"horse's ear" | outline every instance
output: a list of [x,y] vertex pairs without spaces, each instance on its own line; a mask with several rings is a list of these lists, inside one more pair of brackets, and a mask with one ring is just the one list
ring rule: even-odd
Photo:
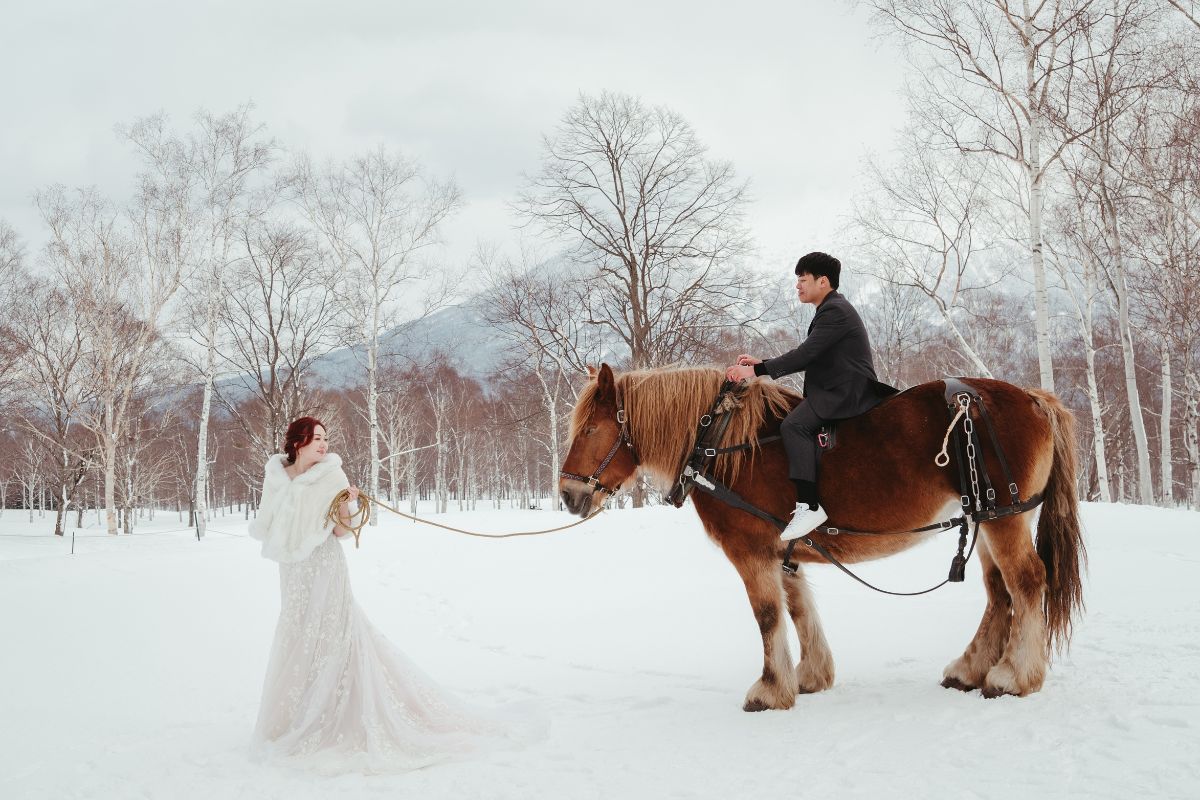
[[588,364],[586,368],[589,380],[595,380],[598,373],[596,368]]
[[614,375],[611,369],[606,363],[602,363],[596,377],[597,383],[597,396],[604,397],[611,395],[615,396],[615,380]]

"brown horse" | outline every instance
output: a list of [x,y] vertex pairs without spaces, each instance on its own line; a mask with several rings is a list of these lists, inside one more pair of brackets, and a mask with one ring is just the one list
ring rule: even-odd
[[[985,696],[1030,694],[1041,688],[1052,650],[1069,642],[1072,622],[1082,606],[1081,566],[1084,558],[1075,492],[1076,465],[1072,415],[1053,394],[993,380],[971,379],[989,411],[1022,498],[1039,491],[1044,497],[1037,528],[1036,549],[1031,535],[1032,511],[983,522],[976,546],[988,598],[980,626],[962,655],[945,667],[942,685],[966,691],[980,688]],[[935,466],[951,418],[940,381],[917,386],[861,416],[839,423],[837,446],[824,455],[818,488],[832,525],[863,531],[909,530],[953,517],[960,510],[956,468]],[[604,364],[582,392],[574,411],[564,472],[590,477],[610,455],[598,482],[614,491],[640,471],[665,488],[676,480],[693,443],[697,422],[716,398],[724,373],[706,368],[645,370],[616,375]],[[742,578],[762,636],[764,663],[761,677],[748,689],[744,710],[790,709],[798,693],[823,691],[834,683],[834,664],[802,570],[790,575],[780,568],[784,545],[772,524],[695,491],[692,500],[708,535],[720,546]],[[752,504],[786,520],[796,503],[783,448],[777,442],[717,457],[715,475]],[[777,432],[781,418],[802,398],[768,381],[750,381],[721,444],[728,447]],[[937,533],[884,536],[814,536],[834,557],[850,564],[891,555]],[[564,476],[559,483],[567,509],[583,516],[602,503],[603,495],[592,483]],[[785,633],[784,609],[796,628],[801,648],[801,662],[793,667]],[[1003,473],[990,447],[984,447],[985,467],[993,476]],[[819,554],[802,545],[793,558],[821,563]]]

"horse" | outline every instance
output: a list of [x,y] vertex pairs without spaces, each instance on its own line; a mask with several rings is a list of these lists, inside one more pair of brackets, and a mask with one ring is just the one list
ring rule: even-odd
[[[980,522],[976,544],[987,601],[979,627],[962,654],[944,668],[941,686],[964,691],[980,690],[983,696],[1027,695],[1041,689],[1052,653],[1069,645],[1072,627],[1083,606],[1081,573],[1086,557],[1078,513],[1073,415],[1052,393],[989,379],[969,379],[988,409],[1014,479],[1025,494],[1043,494],[1035,545],[1031,531],[1034,510]],[[697,422],[709,409],[725,376],[714,368],[662,368],[616,373],[605,363],[591,374],[574,407],[559,490],[567,511],[585,517],[639,473],[664,489],[674,483],[691,451]],[[832,525],[860,531],[906,531],[952,517],[961,507],[955,469],[934,464],[951,421],[942,381],[915,386],[860,416],[838,422],[837,444],[822,457],[818,488]],[[780,568],[785,545],[774,525],[705,494],[692,493],[693,505],[708,536],[718,545],[741,577],[762,638],[763,669],[745,696],[744,711],[792,708],[798,695],[828,690],[834,683],[834,662],[800,564],[794,575]],[[757,444],[757,438],[777,433],[781,420],[803,397],[776,384],[758,379],[747,383],[720,446],[752,443],[750,449],[718,455],[713,474],[750,503],[786,521],[796,501],[780,442]],[[814,535],[828,552],[846,564],[884,557],[911,547],[935,533],[870,536]],[[799,663],[792,665],[784,612],[796,629],[801,650]],[[822,562],[815,549],[801,546],[792,558],[801,562]],[[984,447],[984,469],[1000,475],[996,454]]]

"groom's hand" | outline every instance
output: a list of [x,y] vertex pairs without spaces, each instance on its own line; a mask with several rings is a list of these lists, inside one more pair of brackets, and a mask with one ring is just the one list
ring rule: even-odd
[[353,503],[357,502],[360,492],[358,488],[352,486],[348,488],[349,496],[349,502]]
[[753,366],[762,362],[762,360],[746,354],[738,356],[736,363],[741,366]]
[[727,368],[726,375],[726,379],[732,382],[738,382],[753,379],[755,375],[753,366],[743,366],[735,365]]

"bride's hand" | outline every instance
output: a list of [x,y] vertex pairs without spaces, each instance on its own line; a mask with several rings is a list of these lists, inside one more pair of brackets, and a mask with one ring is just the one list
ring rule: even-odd
[[359,489],[352,486],[348,488],[349,496],[349,502],[353,503],[358,501],[359,493]]

